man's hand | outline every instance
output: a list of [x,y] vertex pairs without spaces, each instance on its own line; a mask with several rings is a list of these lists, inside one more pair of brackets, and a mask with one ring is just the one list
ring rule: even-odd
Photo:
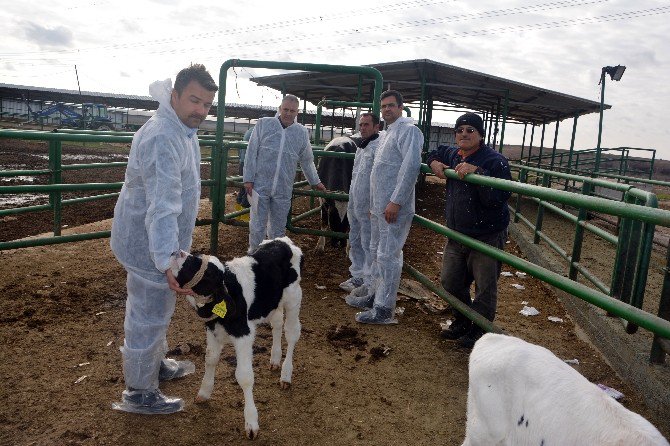
[[245,190],[247,195],[250,196],[252,195],[253,187],[254,183],[252,182],[245,182],[244,185]]
[[446,175],[445,177],[443,170],[449,168],[449,166],[437,160],[433,160],[430,164],[429,166],[434,174],[439,178],[447,180],[446,179]]
[[314,188],[320,191],[325,192],[327,191],[327,188],[321,182],[314,186]]
[[194,291],[190,289],[182,289],[178,282],[173,274],[171,269],[167,269],[165,273],[166,275],[168,284],[170,289],[174,291],[178,294],[195,295]]
[[464,162],[462,162],[455,167],[455,170],[459,177],[459,178],[463,179],[464,178],[466,174],[474,173],[478,168],[477,166]]
[[398,215],[399,211],[401,207],[400,205],[393,202],[389,202],[385,210],[384,214],[386,222],[390,224],[396,222]]

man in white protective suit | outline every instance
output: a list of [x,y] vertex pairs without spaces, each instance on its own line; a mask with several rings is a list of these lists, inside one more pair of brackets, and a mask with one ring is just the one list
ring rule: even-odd
[[197,135],[197,128],[207,116],[218,87],[203,65],[195,64],[178,72],[173,89],[171,79],[154,82],[149,88],[151,96],[159,102],[158,110],[133,136],[124,183],[115,207],[110,247],[127,272],[127,296],[124,326],[125,338],[122,349],[123,367],[126,389],[122,394],[122,401],[112,405],[114,409],[135,413],[154,414],[167,414],[181,410],[184,404],[182,399],[162,395],[158,382],[181,377],[194,371],[195,367],[192,362],[165,358],[167,347],[166,333],[175,308],[176,293],[193,294],[180,288],[169,267],[170,254],[181,250],[190,251],[201,191],[200,167],[201,155]]
[[376,151],[380,141],[379,126],[379,117],[371,113],[361,113],[359,121],[360,142],[356,151],[349,191],[349,199],[347,209],[347,216],[350,228],[349,233],[349,257],[351,264],[349,269],[351,276],[348,280],[340,284],[340,288],[350,291],[352,295],[367,295],[371,285],[371,271],[372,259],[370,255],[371,224],[370,219],[370,176]]
[[393,89],[382,93],[381,98],[382,115],[387,126],[385,133],[380,138],[370,177],[371,199],[370,211],[371,215],[371,234],[370,251],[372,259],[372,283],[375,289],[362,296],[350,295],[345,299],[348,305],[366,310],[355,314],[355,320],[360,323],[379,324],[397,324],[394,314],[403,261],[402,249],[409,233],[415,209],[415,186],[421,163],[421,151],[424,140],[422,132],[416,127],[411,117],[402,117],[403,103],[402,95]]
[[249,228],[249,253],[254,252],[267,235],[270,239],[284,236],[287,217],[290,210],[292,193],[298,162],[309,184],[318,190],[327,191],[318,176],[310,143],[308,129],[296,122],[299,106],[299,99],[293,95],[286,95],[281,102],[277,116],[260,118],[254,128],[247,149],[244,162],[243,181],[251,206]]

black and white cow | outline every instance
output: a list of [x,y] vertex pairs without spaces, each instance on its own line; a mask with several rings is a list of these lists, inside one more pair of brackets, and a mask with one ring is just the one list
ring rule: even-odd
[[[318,169],[319,178],[329,191],[341,191],[348,194],[351,183],[354,159],[337,158],[324,156],[320,158]],[[320,198],[321,208],[322,230],[328,230],[336,232],[347,232],[349,228],[347,216],[347,202]],[[355,154],[361,139],[357,137],[342,136],[334,138],[325,148],[326,151],[350,153]],[[331,238],[330,242],[332,247],[345,247],[347,239]],[[323,251],[325,247],[325,237],[320,237],[316,248]]]
[[282,390],[290,387],[293,368],[293,353],[301,331],[299,317],[302,295],[300,283],[303,258],[301,250],[287,237],[263,242],[253,254],[231,260],[223,264],[214,256],[194,256],[183,252],[171,258],[171,269],[181,287],[191,289],[200,296],[206,296],[206,303],[197,303],[193,296],[186,296],[200,317],[205,319],[207,343],[205,362],[205,373],[195,402],[204,402],[210,398],[213,388],[216,368],[224,343],[232,343],[235,349],[237,362],[235,376],[244,393],[244,405],[245,430],[248,438],[254,439],[259,433],[258,415],[253,396],[253,384],[252,351],[257,325],[269,319],[272,329],[272,344],[270,366],[273,371],[279,368],[282,355],[281,338],[283,326],[287,343],[286,355],[281,367],[280,383]]

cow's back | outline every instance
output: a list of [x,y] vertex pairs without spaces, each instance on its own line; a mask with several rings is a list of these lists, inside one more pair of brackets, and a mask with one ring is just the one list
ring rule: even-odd
[[614,445],[623,444],[650,445],[668,445],[653,425],[639,415],[625,408],[548,350],[514,337],[495,334],[485,334],[475,345],[470,357],[470,379],[468,395],[468,413],[465,444],[546,445],[555,444],[568,445],[591,444]]
[[[342,191],[348,193],[351,182],[354,160],[353,158],[349,159],[330,157],[325,156],[320,158],[319,164],[317,169],[320,180],[325,185],[328,190],[337,191]],[[355,154],[357,149],[356,137],[343,136],[334,138],[325,148],[326,151]]]

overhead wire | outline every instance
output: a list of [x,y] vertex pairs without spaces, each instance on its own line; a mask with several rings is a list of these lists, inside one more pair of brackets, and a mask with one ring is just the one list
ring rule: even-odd
[[[76,49],[25,51],[13,53],[0,53],[0,57],[8,57],[12,55],[22,55],[52,53],[61,54],[79,51],[95,51],[134,48],[173,43],[182,43],[186,40],[196,40],[201,43],[202,39],[209,38],[220,35],[229,36],[238,34],[245,35],[252,32],[288,27],[293,28],[298,24],[302,25],[319,22],[336,20],[342,18],[351,18],[351,11],[312,16],[252,25],[217,31],[211,31],[184,36],[149,40],[142,42],[122,43]],[[411,1],[402,1],[395,4],[386,5],[382,8],[369,8],[356,12],[363,16],[367,14],[378,14],[418,7],[425,7],[454,2],[455,0],[415,0]]]
[[[268,30],[290,26],[294,29],[296,24],[308,24],[325,20],[329,21],[344,18],[351,20],[351,12],[344,12],[299,18],[288,21],[280,21],[235,28],[227,30],[216,31],[172,38],[158,39],[141,42],[126,43],[76,49],[51,50],[15,53],[0,53],[0,57],[7,57],[16,56],[25,60],[36,60],[25,57],[34,54],[40,55],[54,53],[62,56],[74,52],[78,53],[92,51],[149,48],[154,55],[175,54],[202,51],[203,39],[219,35],[228,36],[243,34],[246,38],[250,32],[259,31],[267,32]],[[608,2],[609,0],[560,0],[546,3],[466,14],[400,22],[393,25],[395,29],[405,29],[439,24],[513,15],[524,14],[531,12],[541,12],[550,10]],[[238,41],[216,46],[216,49],[236,48],[248,46],[260,46],[299,40],[309,40],[323,36],[322,32],[316,33],[252,40]],[[412,8],[416,6],[426,7],[455,1],[426,1],[400,2],[381,9],[375,8],[361,11],[356,16],[363,17],[370,13],[377,14]],[[156,51],[155,45],[159,46],[174,43],[182,44],[191,40],[198,40],[198,46],[186,48],[170,48]],[[342,28],[337,31],[338,36],[349,35],[360,33],[357,28],[352,29]],[[388,28],[388,24],[369,25],[369,23],[365,25],[365,32]]]
[[[296,47],[292,44],[290,49],[282,49],[274,46],[269,50],[237,53],[239,58],[258,58],[270,55],[287,54],[301,54],[317,52],[340,51],[344,48],[355,48],[412,43],[434,40],[473,37],[540,30],[629,19],[666,14],[670,12],[670,6],[666,6],[633,11],[627,11],[601,16],[573,18],[562,20],[503,27],[479,28],[475,30],[429,34],[413,36],[404,35],[398,38],[386,38],[375,40],[358,39],[354,42],[339,42],[309,47]],[[498,17],[550,10],[569,7],[590,5],[605,2],[609,0],[563,0],[523,7],[509,8],[453,17],[445,17],[416,20],[396,25],[400,27],[420,27],[458,21],[462,21],[493,17]],[[294,43],[296,36],[292,36],[229,43],[207,47],[173,48],[162,50],[153,49],[150,56],[160,56],[185,53],[194,54],[202,53],[211,54],[211,52],[231,49],[238,50],[244,47],[262,47],[288,42]],[[40,57],[30,58],[23,57],[15,61],[15,63],[40,61]],[[366,28],[366,31],[388,28],[387,23]],[[338,31],[339,36],[355,34],[358,30],[345,30]],[[315,34],[299,36],[305,41],[314,41]],[[112,53],[104,57],[125,57],[125,55],[116,55]],[[60,62],[66,60],[75,61],[80,59],[63,57]],[[5,59],[6,55],[0,54]]]

